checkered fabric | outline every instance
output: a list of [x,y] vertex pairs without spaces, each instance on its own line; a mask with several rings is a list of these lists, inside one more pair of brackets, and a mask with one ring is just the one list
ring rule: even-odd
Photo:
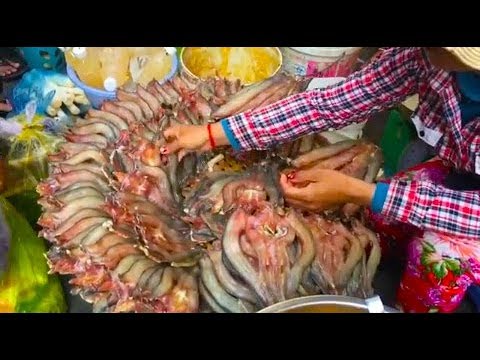
[[[480,174],[480,117],[462,127],[459,101],[461,96],[453,75],[432,66],[422,48],[392,48],[383,51],[377,59],[339,84],[294,95],[263,108],[243,113],[223,120],[233,135],[239,149],[264,149],[279,143],[295,139],[306,134],[341,128],[353,122],[361,122],[373,114],[400,103],[413,94],[419,94],[419,105],[413,115],[419,136],[435,147],[440,158],[456,169]],[[414,224],[422,228],[457,235],[480,238],[480,191],[452,191],[433,183],[414,181],[398,181],[392,180],[382,212],[386,216]]]

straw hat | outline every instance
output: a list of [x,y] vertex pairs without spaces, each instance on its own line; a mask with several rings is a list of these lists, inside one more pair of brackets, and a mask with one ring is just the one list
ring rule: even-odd
[[476,70],[480,71],[480,47],[443,47],[448,51],[455,56],[459,60],[466,65]]

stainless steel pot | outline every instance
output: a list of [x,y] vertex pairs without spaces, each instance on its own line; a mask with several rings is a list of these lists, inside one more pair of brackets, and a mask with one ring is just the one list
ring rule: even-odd
[[380,297],[376,296],[365,300],[363,299],[345,296],[327,295],[318,295],[314,296],[310,296],[293,299],[278,303],[259,311],[259,313],[401,313],[398,310],[388,307],[383,306]]

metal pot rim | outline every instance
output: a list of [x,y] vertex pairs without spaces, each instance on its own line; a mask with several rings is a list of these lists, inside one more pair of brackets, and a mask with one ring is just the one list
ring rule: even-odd
[[[366,310],[368,313],[368,308],[366,303],[363,299],[345,296],[333,295],[312,295],[314,296],[309,296],[291,299],[272,305],[257,312],[260,313],[280,313],[306,306],[310,306],[320,304],[325,304],[346,306],[362,310]],[[398,310],[384,306],[384,313],[401,313]]]

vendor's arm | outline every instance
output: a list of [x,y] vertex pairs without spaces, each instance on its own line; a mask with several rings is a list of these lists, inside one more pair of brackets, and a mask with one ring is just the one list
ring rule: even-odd
[[280,182],[284,196],[287,202],[297,208],[313,211],[327,210],[348,203],[369,206],[375,197],[375,185],[353,177],[348,176],[338,171],[313,167],[306,170],[300,170],[281,175]]
[[384,52],[374,63],[355,73],[339,84],[328,88],[309,91],[294,95],[263,108],[250,111],[222,120],[221,125],[231,145],[238,150],[243,149],[263,149],[277,143],[287,141],[309,133],[342,128],[350,123],[363,121],[376,112],[389,108],[405,99],[416,92],[420,69],[419,62],[423,55],[421,48],[394,48]]
[[327,209],[347,203],[354,203],[359,205],[370,206],[373,212],[383,214],[385,217],[414,225],[422,229],[446,233],[458,236],[480,238],[480,191],[456,191],[428,182],[418,181],[393,180],[388,184],[384,183],[370,184],[358,179],[353,178],[334,170],[312,168],[291,173],[287,176],[283,174],[280,181],[287,202],[296,207],[314,211]]
[[415,181],[393,180],[389,185],[378,183],[372,202],[372,210],[389,218],[412,224],[420,228],[466,237],[480,238],[480,191],[455,191],[429,182]]

